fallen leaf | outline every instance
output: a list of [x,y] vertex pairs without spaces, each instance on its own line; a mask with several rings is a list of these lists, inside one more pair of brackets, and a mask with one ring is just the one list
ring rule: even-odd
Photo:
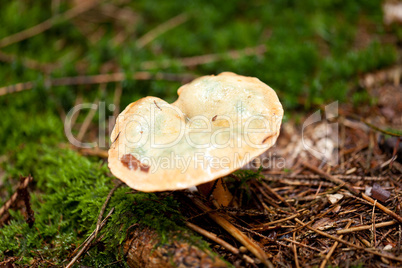
[[327,196],[331,204],[335,204],[336,203],[343,198],[343,195],[341,194],[331,194]]

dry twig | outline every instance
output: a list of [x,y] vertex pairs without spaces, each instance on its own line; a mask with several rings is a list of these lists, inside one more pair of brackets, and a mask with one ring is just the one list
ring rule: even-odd
[[166,68],[176,65],[188,67],[200,65],[220,61],[227,59],[235,60],[245,56],[257,55],[261,55],[268,51],[264,43],[255,47],[248,47],[243,49],[237,50],[233,50],[223,53],[209,54],[197,56],[189,57],[174,59],[170,59],[159,61],[146,61],[141,63],[141,69],[147,70],[151,69],[155,69]]
[[7,54],[1,51],[0,52],[0,61],[10,63],[20,60],[21,64],[25,67],[30,69],[37,70],[47,73],[56,68],[60,66],[59,65],[55,63],[45,63],[39,62],[35,60],[27,58],[21,58],[18,56],[10,54]]
[[106,199],[100,211],[98,218],[96,227],[95,236],[96,237],[100,229],[101,224],[103,215],[106,209],[107,205],[109,202],[113,194],[119,187],[123,185],[123,182],[119,180],[117,183],[111,190],[106,198]]
[[120,110],[120,101],[123,90],[123,88],[122,83],[117,83],[115,89],[114,95],[114,99],[113,103],[114,105],[113,116],[116,121],[118,114],[119,116]]
[[82,3],[61,14],[58,14],[30,28],[26,29],[22,31],[6,37],[0,40],[0,48],[5,47],[10,45],[32,37],[43,32],[48,30],[57,22],[66,21],[75,17],[89,10],[99,3],[97,0],[92,0],[88,1],[82,1]]
[[275,191],[269,187],[266,183],[262,182],[263,187],[270,193],[280,200],[282,202],[287,206],[291,208],[295,213],[296,211],[296,209],[291,205],[282,197]]
[[[22,193],[24,200],[27,210],[28,218],[27,216],[27,221],[30,226],[32,226],[34,220],[33,216],[33,212],[31,209],[29,202],[28,192],[26,190],[30,182],[32,182],[33,178],[33,177],[29,175],[28,177],[22,178],[21,178],[16,190],[9,200],[6,202],[4,204],[0,209],[0,219],[2,222],[3,216],[7,214],[6,213],[15,203],[18,199],[19,196],[20,198]],[[0,222],[1,225],[3,223],[1,222]],[[21,191],[26,191],[24,192]]]
[[305,225],[303,222],[296,218],[295,220],[300,224],[304,225],[309,229],[319,234],[339,242],[357,249],[363,250],[369,253],[374,254],[378,256],[387,258],[393,260],[397,261],[402,262],[402,258],[397,257],[389,254],[384,254],[377,251],[362,247],[354,244],[342,239],[319,230],[308,225],[309,224]]
[[306,167],[311,170],[329,180],[339,185],[343,186],[349,190],[351,192],[356,195],[360,194],[358,193],[360,192],[355,189],[349,184],[345,182],[339,178],[333,176],[325,172],[310,164],[306,162],[302,161],[301,163]]
[[299,214],[295,214],[285,218],[274,221],[268,222],[269,223],[264,223],[262,227],[258,227],[252,229],[254,230],[262,230],[266,227],[273,225],[278,225],[276,224],[281,223],[298,217],[302,215],[303,214],[297,213]]
[[[320,268],[324,268],[326,264],[329,260],[339,243],[340,242],[336,241],[335,242],[324,259],[321,264],[320,267]],[[352,221],[349,220],[349,221],[346,226],[345,229],[347,230],[350,226],[352,222]],[[342,239],[343,237],[343,235],[340,235],[339,238]]]
[[67,268],[71,268],[73,265],[78,259],[87,249],[88,247],[95,238],[96,236],[95,234],[104,227],[108,218],[110,217],[114,210],[114,208],[113,207],[105,218],[101,223],[99,227],[100,228],[95,229],[89,237],[85,240],[83,244],[80,245],[77,249],[81,247],[82,246],[81,250],[79,251],[69,263],[66,267]]
[[377,200],[375,200],[363,193],[362,192],[362,197],[366,200],[368,201],[375,206],[401,223],[402,223],[402,217],[397,214],[381,204],[377,202],[374,202]]
[[[195,75],[187,74],[159,73],[153,74],[149,72],[135,72],[132,77],[128,77],[123,73],[114,73],[83,76],[68,77],[49,79],[45,80],[44,85],[48,87],[57,86],[85,85],[92,84],[102,84],[112,82],[119,82],[131,78],[135,80],[153,80],[151,79],[159,80],[176,81],[187,82],[193,79]],[[31,82],[18,83],[13,85],[2,87],[0,89],[0,96],[12,93],[31,89],[38,85],[37,83],[30,81]]]
[[204,204],[202,201],[197,198],[193,198],[193,202],[204,212],[209,212],[208,215],[218,224],[234,237],[240,242],[252,253],[263,263],[268,267],[274,267],[272,263],[268,259],[268,257],[264,251],[254,242],[230,223],[229,221],[222,217]]
[[[93,118],[95,115],[97,111],[97,109],[90,109],[81,126],[77,136],[77,140],[81,142],[83,139],[91,123]],[[93,102],[97,107],[99,103],[99,97],[96,97],[96,98]],[[104,85],[106,84],[101,84]]]
[[[297,249],[296,244],[295,242],[293,245],[294,256],[295,260],[295,266],[298,268],[300,267],[299,264],[297,253]],[[296,235],[295,237],[296,232],[293,232],[293,241],[296,242]]]
[[[338,229],[337,234],[345,234],[359,231],[368,230],[373,227],[373,224],[369,224],[371,225],[366,225],[358,226],[350,228],[339,230]],[[397,223],[397,221],[396,221],[392,220],[394,221],[389,221],[375,224],[375,228],[379,228],[384,227],[391,226]]]
[[137,44],[138,48],[142,48],[164,33],[182,24],[188,20],[188,16],[184,13],[182,13],[157,26],[157,27],[153,29],[137,40]]
[[222,246],[234,254],[239,254],[239,249],[236,248],[220,238],[215,234],[208,231],[196,225],[189,222],[186,222],[187,227],[188,227],[193,230],[208,238],[213,241]]

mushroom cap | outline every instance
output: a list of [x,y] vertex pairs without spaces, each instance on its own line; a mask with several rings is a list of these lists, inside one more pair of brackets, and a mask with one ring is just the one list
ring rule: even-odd
[[109,150],[109,168],[114,175],[133,189],[148,192],[184,189],[211,181],[229,174],[245,165],[274,145],[279,134],[283,113],[282,106],[274,90],[256,78],[243,76],[227,72],[215,76],[213,75],[200,77],[178,89],[179,97],[176,102],[170,104],[156,97],[145,97],[129,105],[118,117],[111,135],[112,146]]

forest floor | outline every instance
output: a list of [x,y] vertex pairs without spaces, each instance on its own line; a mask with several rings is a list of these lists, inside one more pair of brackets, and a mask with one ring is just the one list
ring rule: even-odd
[[[273,1],[265,6],[260,1],[238,2],[222,6],[220,2],[193,1],[192,5],[173,1],[169,5],[162,1],[96,1],[53,1],[44,9],[42,4],[21,0],[0,4],[0,33],[0,227],[0,267],[28,266],[33,267],[142,267],[154,263],[155,267],[193,267],[198,265],[205,267],[318,267],[402,267],[402,142],[401,29],[398,24],[389,22],[382,9],[383,1]],[[227,187],[234,197],[227,207],[217,205],[212,196],[203,196],[189,190],[157,193],[142,193],[129,188],[112,175],[107,166],[108,139],[116,116],[130,103],[144,96],[152,95],[171,101],[177,97],[176,88],[194,78],[229,71],[259,78],[276,90],[286,112],[276,145],[244,168],[224,178]],[[80,149],[70,144],[65,135],[66,118],[71,119],[72,134],[81,142],[98,142],[96,148]],[[71,108],[81,104],[95,105],[99,112],[83,111],[70,118],[68,114]]]

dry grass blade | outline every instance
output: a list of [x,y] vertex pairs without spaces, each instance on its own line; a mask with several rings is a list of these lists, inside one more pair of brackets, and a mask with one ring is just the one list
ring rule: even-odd
[[5,47],[29,38],[48,30],[57,22],[64,21],[71,19],[89,10],[99,3],[97,0],[89,0],[85,1],[82,1],[82,3],[71,9],[62,14],[57,15],[34,26],[12,35],[4,38],[0,40],[0,48]]

